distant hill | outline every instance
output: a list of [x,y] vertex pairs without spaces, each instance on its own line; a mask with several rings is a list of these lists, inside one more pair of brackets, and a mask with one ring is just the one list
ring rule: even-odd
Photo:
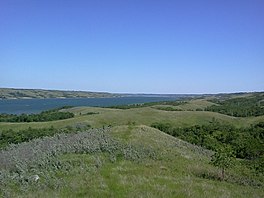
[[53,90],[33,89],[22,89],[4,88],[0,88],[0,99],[25,99],[30,98],[28,99],[35,98],[94,98],[113,97],[118,97],[123,96],[120,94],[114,94],[103,92],[98,92],[78,91],[71,91]]

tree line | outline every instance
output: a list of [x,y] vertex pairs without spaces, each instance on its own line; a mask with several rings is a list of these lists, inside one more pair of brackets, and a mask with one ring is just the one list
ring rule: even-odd
[[240,158],[249,160],[253,163],[251,163],[257,171],[264,173],[264,121],[246,128],[236,128],[230,125],[225,125],[215,121],[208,125],[197,125],[189,127],[175,127],[169,123],[153,123],[151,126],[160,130],[166,133],[192,143],[214,151],[217,151],[222,148],[226,147],[230,147],[236,158]]
[[261,95],[256,95],[251,97],[235,98],[224,100],[215,99],[211,100],[210,101],[217,104],[218,105],[213,105],[206,108],[205,110],[208,111],[216,112],[232,116],[239,117],[244,117],[259,116],[264,115],[264,95],[260,94]]
[[75,117],[74,116],[74,114],[70,112],[62,112],[58,110],[62,109],[71,108],[67,106],[64,107],[58,108],[46,111],[42,111],[41,113],[37,114],[24,114],[24,113],[20,115],[10,114],[0,114],[0,122],[42,122],[58,120],[66,119]]
[[77,123],[76,124],[62,128],[56,128],[52,126],[51,126],[47,128],[32,128],[30,127],[26,129],[18,130],[18,131],[10,129],[6,130],[0,130],[0,149],[5,147],[9,145],[10,144],[19,144],[17,143],[27,142],[34,139],[43,137],[48,136],[54,136],[55,134],[64,133],[70,133],[87,130],[92,127],[89,124]]
[[161,101],[159,102],[154,102],[140,103],[134,104],[122,105],[110,106],[106,108],[122,109],[130,109],[135,108],[148,107],[156,105],[168,105],[177,106],[188,103],[185,101]]

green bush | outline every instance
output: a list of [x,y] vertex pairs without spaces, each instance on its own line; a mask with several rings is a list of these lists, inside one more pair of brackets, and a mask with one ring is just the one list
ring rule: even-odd
[[33,128],[29,127],[28,129],[23,130],[15,131],[11,129],[2,131],[0,131],[0,148],[4,148],[10,144],[16,144],[24,142],[27,142],[33,139],[39,138],[41,137],[52,136],[56,134],[63,133],[67,133],[89,129],[91,126],[86,124],[78,123],[74,124],[76,125],[64,127],[66,128],[57,129],[52,126],[48,128]]
[[169,123],[153,123],[151,126],[160,130],[166,133],[184,140],[189,142],[206,148],[215,151],[217,151],[225,145],[231,147],[234,152],[235,157],[249,160],[253,163],[250,166],[254,168],[258,173],[264,170],[258,165],[264,161],[259,159],[263,158],[264,152],[264,123],[262,122],[247,128],[236,128],[232,126],[228,125],[224,125],[215,121],[208,125],[197,125],[189,127],[183,127],[181,128],[175,127]]
[[227,169],[233,166],[234,164],[234,154],[231,148],[229,147],[224,147],[217,149],[217,150],[214,154],[211,159],[211,164],[221,169],[221,180],[224,180],[225,178],[225,173],[226,169]]
[[61,112],[58,110],[68,108],[70,108],[66,106],[64,107],[55,109],[41,112],[42,113],[36,114],[23,114],[19,115],[9,114],[0,114],[0,122],[42,122],[58,120],[66,119],[75,117],[74,116],[74,114],[70,112]]
[[264,107],[263,105],[264,95],[261,94],[250,97],[236,98],[235,98],[223,100],[219,100],[215,99],[210,101],[213,102],[217,104],[206,108],[205,110],[208,111],[216,112],[232,116],[238,117],[242,117],[259,116],[264,115]]

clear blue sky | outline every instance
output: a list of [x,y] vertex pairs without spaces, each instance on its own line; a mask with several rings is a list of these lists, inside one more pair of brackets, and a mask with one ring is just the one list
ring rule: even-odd
[[141,93],[208,93],[250,91],[264,91],[264,0],[143,0],[43,0],[0,0],[0,87],[31,88],[78,90]]

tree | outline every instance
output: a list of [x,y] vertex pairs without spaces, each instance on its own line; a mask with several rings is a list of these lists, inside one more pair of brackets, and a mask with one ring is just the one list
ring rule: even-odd
[[234,155],[233,150],[229,147],[223,148],[225,147],[222,147],[218,149],[217,150],[214,154],[211,159],[211,164],[221,169],[221,180],[224,180],[225,176],[225,170],[233,166],[234,162]]

